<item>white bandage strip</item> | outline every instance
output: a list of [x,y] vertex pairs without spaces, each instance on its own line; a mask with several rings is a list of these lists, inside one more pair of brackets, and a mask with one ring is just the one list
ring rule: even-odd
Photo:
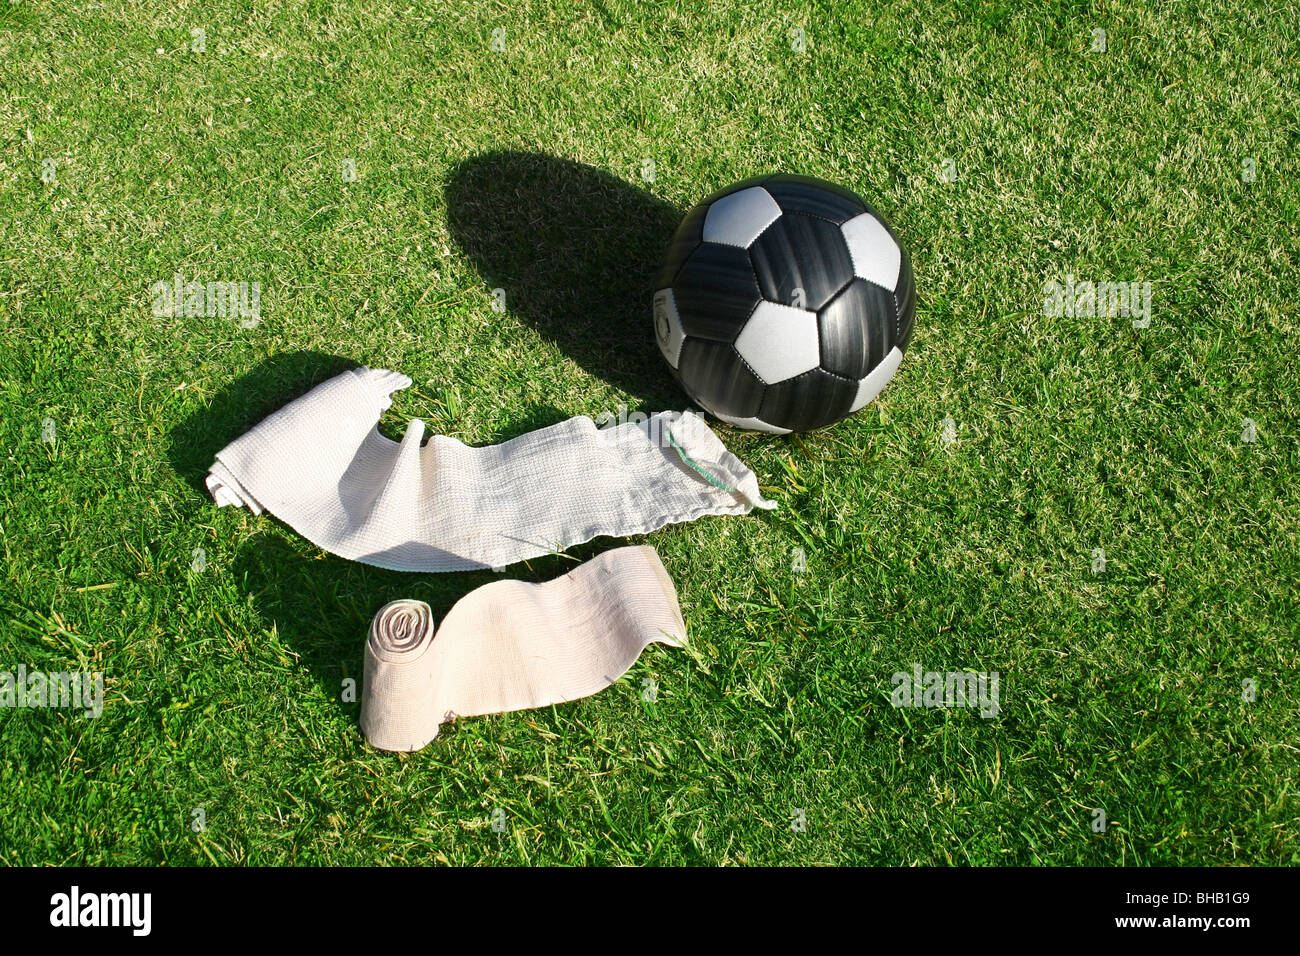
[[710,514],[739,514],[776,505],[761,496],[755,474],[729,451],[701,419],[690,413],[659,413],[643,423],[631,422],[598,430],[592,420],[582,415],[495,446],[471,448],[448,436],[433,436],[422,446],[424,422],[413,419],[399,444],[380,435],[376,426],[394,391],[411,385],[410,379],[395,372],[362,368],[339,374],[276,412],[218,453],[206,482],[218,505],[247,506],[255,515],[268,510],[317,545],[343,557],[394,570],[442,572],[499,567],[568,548],[600,536],[630,536]]
[[364,663],[361,729],[372,746],[388,751],[416,751],[436,737],[440,724],[453,718],[538,708],[590,696],[613,683],[629,669],[650,642],[680,646],[686,635],[675,589],[654,548],[641,546],[612,549],[561,577],[539,585],[506,579],[480,587],[456,603],[435,631],[429,606],[417,600],[394,601],[380,610],[372,622]]

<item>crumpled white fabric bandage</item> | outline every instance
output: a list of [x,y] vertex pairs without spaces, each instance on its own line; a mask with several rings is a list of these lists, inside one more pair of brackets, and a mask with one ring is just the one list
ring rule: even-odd
[[376,426],[394,391],[411,385],[409,377],[390,371],[361,368],[337,375],[276,412],[219,452],[205,482],[218,505],[247,506],[255,515],[268,510],[318,546],[343,557],[392,570],[434,572],[497,568],[583,543],[599,536],[628,536],[712,514],[739,514],[776,505],[762,497],[755,476],[695,414],[668,412],[602,429],[583,415],[494,446],[471,448],[448,436],[433,436],[422,446],[424,422],[412,419],[400,444],[381,436]]
[[653,547],[635,545],[606,552],[559,578],[538,584],[505,579],[480,587],[456,603],[435,631],[429,605],[417,600],[398,600],[383,607],[372,621],[364,662],[361,729],[372,746],[389,751],[417,751],[436,737],[440,724],[453,718],[538,708],[590,696],[617,681],[652,641],[679,647],[687,635],[674,586]]

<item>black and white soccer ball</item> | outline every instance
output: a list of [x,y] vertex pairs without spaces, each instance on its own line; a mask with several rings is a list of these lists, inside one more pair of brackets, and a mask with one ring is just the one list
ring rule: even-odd
[[851,191],[809,176],[772,175],[746,180],[714,194],[690,211],[672,241],[656,284],[654,319],[657,343],[679,381],[697,403],[719,419],[741,428],[781,433],[819,429],[863,408],[895,374],[910,339],[914,309],[914,282],[908,254],[883,218]]

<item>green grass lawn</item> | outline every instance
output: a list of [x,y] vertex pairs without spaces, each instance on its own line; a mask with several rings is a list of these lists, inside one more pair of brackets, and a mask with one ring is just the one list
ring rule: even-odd
[[[59,710],[0,710],[0,861],[5,863],[1228,864],[1300,862],[1300,634],[1297,483],[1297,16],[1229,3],[862,4],[476,3],[295,0],[117,4],[0,2],[0,670],[103,670],[106,702],[98,720]],[[670,527],[648,536],[678,585],[691,648],[650,647],[627,676],[598,696],[550,709],[463,720],[411,756],[372,751],[339,689],[360,673],[367,622],[387,600],[420,597],[440,613],[495,574],[408,575],[361,566],[322,552],[270,517],[214,507],[201,482],[215,451],[274,409],[340,369],[362,364],[400,370],[416,380],[383,419],[390,436],[414,416],[473,445],[496,442],[580,414],[687,407],[654,346],[649,304],[657,261],[683,212],[717,187],[769,170],[818,175],[855,189],[889,218],[912,252],[919,299],[913,343],[893,384],[859,415],[821,433],[783,439],[719,428],[781,510]],[[891,675],[912,669],[998,672],[1002,712],[891,707]],[[260,283],[260,322],[153,315],[150,286],[180,273],[187,279]],[[1043,283],[1063,277],[1152,283],[1151,319],[1044,315]],[[573,567],[559,555],[506,572],[541,582]],[[583,560],[621,542],[603,538],[571,552]]]

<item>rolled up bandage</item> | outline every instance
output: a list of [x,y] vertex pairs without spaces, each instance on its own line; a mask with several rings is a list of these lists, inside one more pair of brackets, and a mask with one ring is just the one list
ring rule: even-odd
[[392,751],[418,751],[437,736],[439,725],[454,718],[530,709],[579,699],[597,693],[625,674],[648,644],[656,642],[679,646],[686,634],[674,586],[653,547],[635,545],[606,552],[557,579],[538,584],[503,579],[479,588],[456,603],[436,630],[429,605],[415,600],[397,600],[383,607],[372,621],[364,661],[361,730],[375,748]]
[[665,413],[599,430],[589,417],[579,416],[495,446],[471,448],[448,436],[433,436],[423,445],[424,423],[413,419],[399,444],[380,435],[376,426],[394,391],[411,385],[411,379],[394,372],[364,368],[339,374],[284,407],[219,452],[206,481],[218,505],[246,506],[256,514],[268,510],[315,544],[343,557],[394,570],[439,572],[499,567],[564,549],[601,536],[627,536],[712,514],[744,514],[754,508],[775,508],[761,495],[755,474],[729,451],[701,419],[690,413]]

